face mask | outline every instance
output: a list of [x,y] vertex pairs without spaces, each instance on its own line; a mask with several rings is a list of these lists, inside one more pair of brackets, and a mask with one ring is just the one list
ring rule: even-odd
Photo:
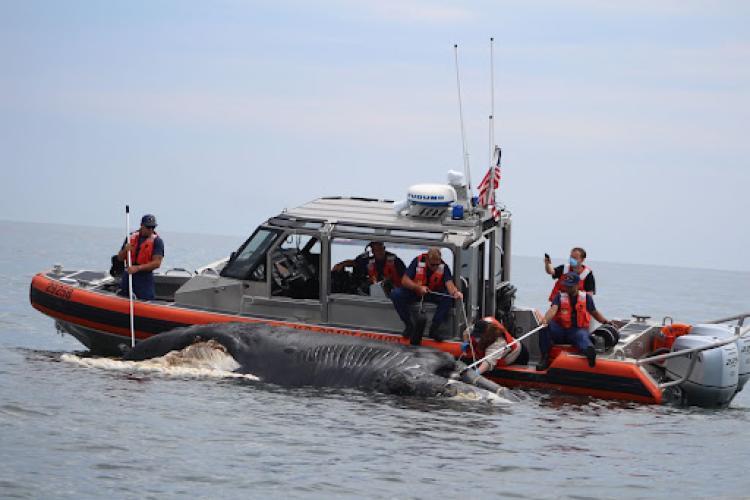
[[575,267],[579,266],[577,265],[579,264],[577,260],[571,257],[569,261],[570,265],[570,266]]

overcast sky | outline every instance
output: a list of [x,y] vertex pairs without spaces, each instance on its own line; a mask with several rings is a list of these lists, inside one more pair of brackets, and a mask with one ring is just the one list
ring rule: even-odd
[[163,229],[241,235],[280,210],[329,194],[403,199],[410,183],[442,182],[448,169],[463,169],[453,48],[458,42],[465,116],[474,185],[488,168],[489,38],[495,36],[496,137],[503,149],[503,177],[500,196],[514,214],[514,254],[564,256],[572,245],[584,246],[593,260],[750,270],[750,169],[750,28],[750,3],[673,1],[449,2],[399,0],[347,1],[48,1],[0,2],[0,142],[2,173],[0,215],[2,219],[108,226],[122,226],[126,202],[137,215],[153,211]]

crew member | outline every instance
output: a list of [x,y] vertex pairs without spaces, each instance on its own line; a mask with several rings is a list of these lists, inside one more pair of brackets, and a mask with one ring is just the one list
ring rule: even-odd
[[537,369],[545,369],[549,364],[549,351],[553,343],[566,343],[573,344],[587,359],[590,367],[595,367],[596,353],[590,338],[589,327],[592,316],[603,325],[611,323],[596,308],[591,294],[579,290],[580,277],[575,273],[567,273],[562,277],[563,291],[557,293],[549,309],[545,314],[541,324],[548,325],[548,327],[540,331],[539,343],[542,359]]
[[386,292],[390,292],[393,288],[397,288],[401,286],[401,280],[406,268],[404,262],[397,256],[390,252],[386,251],[384,243],[373,241],[368,244],[371,253],[365,252],[354,259],[345,260],[336,264],[332,269],[333,272],[340,272],[346,267],[353,267],[355,276],[366,276],[369,284],[383,283]]
[[580,278],[579,285],[580,289],[592,295],[596,293],[595,281],[593,271],[584,262],[586,258],[586,253],[584,249],[580,247],[574,247],[570,253],[569,262],[567,266],[561,265],[553,268],[550,257],[545,253],[545,270],[555,280],[555,284],[549,297],[550,303],[563,288],[561,281],[563,275],[570,272],[578,274]]
[[440,249],[432,246],[428,251],[413,259],[403,276],[401,282],[401,287],[393,290],[390,297],[398,314],[405,325],[404,336],[410,338],[413,344],[420,344],[423,331],[418,331],[411,317],[410,305],[420,299],[437,304],[437,308],[433,317],[429,332],[429,336],[435,340],[440,341],[444,340],[438,331],[455,299],[462,300],[463,296],[453,282],[450,267],[442,260]]
[[[528,361],[528,352],[521,342],[514,342],[515,340],[500,322],[496,318],[489,316],[476,322],[470,335],[466,332],[461,352],[466,352],[471,341],[479,357],[487,358],[475,367],[478,374],[482,374],[497,366],[507,366],[516,363],[525,365]],[[512,344],[510,348],[505,347]]]
[[[154,231],[157,225],[155,215],[147,214],[142,217],[140,229],[130,234],[117,255],[117,259],[124,262],[126,267],[121,280],[121,295],[128,296],[129,284],[128,275],[132,275],[133,293],[140,300],[152,300],[155,296],[155,291],[153,275],[153,271],[161,266],[164,255],[164,244],[162,238]],[[128,250],[131,255],[131,264],[128,268]]]

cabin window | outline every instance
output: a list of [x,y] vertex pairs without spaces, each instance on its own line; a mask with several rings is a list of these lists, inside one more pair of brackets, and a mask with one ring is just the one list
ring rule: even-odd
[[267,251],[280,233],[281,231],[264,228],[258,228],[252,236],[244,243],[222,271],[221,275],[227,277],[239,279],[246,279],[254,281],[266,281],[265,262],[265,257]]
[[[372,241],[359,239],[336,237],[331,242],[331,268],[330,292],[386,299],[395,284],[384,274],[382,265],[376,266],[375,271],[376,276],[371,276],[368,265],[373,258]],[[427,246],[387,242],[383,242],[386,254],[393,254],[395,261],[395,266],[400,274],[409,266],[413,259],[427,251]],[[453,272],[453,254],[448,248],[441,248],[442,258]]]
[[287,233],[284,240],[273,252],[270,257],[272,269],[271,275],[272,287],[272,295],[289,297],[301,299],[319,299],[320,279],[319,280],[321,247],[318,239],[310,235],[294,233]]

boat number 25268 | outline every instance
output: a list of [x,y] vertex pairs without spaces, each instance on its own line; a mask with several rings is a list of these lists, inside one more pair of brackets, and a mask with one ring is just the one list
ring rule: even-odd
[[68,300],[70,300],[73,292],[73,288],[71,287],[54,283],[51,283],[46,287],[45,292],[58,297]]

